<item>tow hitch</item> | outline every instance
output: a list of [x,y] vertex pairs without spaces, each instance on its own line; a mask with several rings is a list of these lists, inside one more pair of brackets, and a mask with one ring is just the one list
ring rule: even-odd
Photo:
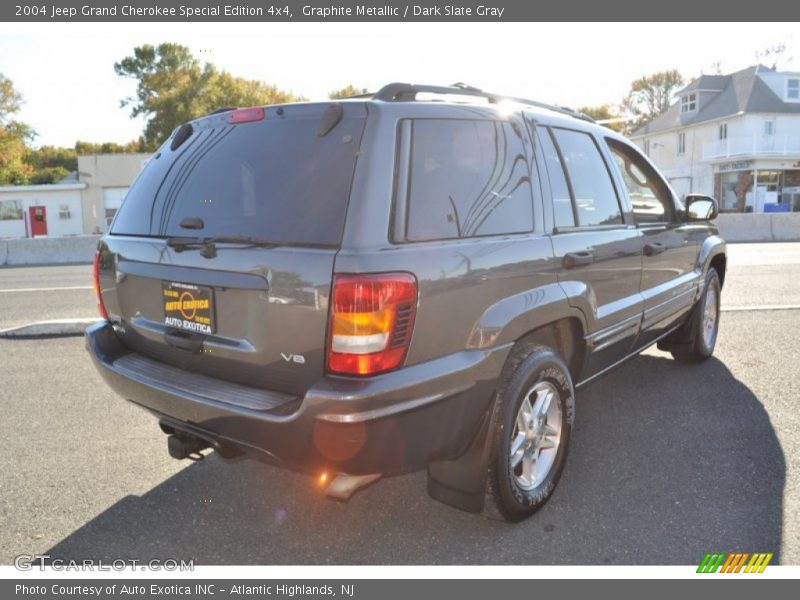
[[168,436],[168,452],[171,457],[180,460],[187,458],[194,461],[199,461],[204,459],[203,450],[212,446],[207,442],[198,438],[180,434],[173,434]]

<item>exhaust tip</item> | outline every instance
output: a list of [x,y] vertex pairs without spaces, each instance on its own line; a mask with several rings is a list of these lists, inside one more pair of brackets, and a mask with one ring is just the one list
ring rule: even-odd
[[344,501],[348,500],[356,491],[378,480],[382,475],[381,473],[362,475],[357,476],[341,473],[336,475],[330,482],[325,491],[326,496],[332,498]]

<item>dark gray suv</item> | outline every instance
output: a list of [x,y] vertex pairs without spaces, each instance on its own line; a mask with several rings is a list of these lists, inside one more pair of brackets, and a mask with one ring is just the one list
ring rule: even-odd
[[680,202],[653,164],[623,137],[570,110],[468,88],[391,84],[371,96],[351,100],[222,110],[178,127],[135,181],[96,255],[95,279],[102,322],[86,330],[87,347],[108,385],[158,418],[172,457],[200,459],[210,447],[224,457],[252,456],[315,474],[329,495],[343,499],[380,476],[427,468],[429,495],[454,506],[515,521],[530,515],[548,501],[563,470],[574,419],[574,391],[655,342],[682,361],[702,361],[714,351],[726,263],[725,244],[711,222],[717,211],[713,198],[694,195]]

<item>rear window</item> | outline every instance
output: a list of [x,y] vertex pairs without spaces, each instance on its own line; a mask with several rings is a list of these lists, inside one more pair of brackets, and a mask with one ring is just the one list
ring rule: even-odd
[[[271,108],[263,121],[229,125],[224,114],[196,125],[193,134],[173,152],[169,141],[159,150],[132,186],[113,224],[112,234],[164,236],[223,236],[244,235],[291,244],[336,245],[340,243],[356,159],[364,123],[363,106],[349,106],[340,122],[323,137],[316,135],[323,111],[294,106],[299,115],[279,117]],[[201,230],[180,228],[181,220],[202,218],[204,226]]]
[[405,207],[405,231],[399,231],[400,241],[424,241],[530,232],[533,228],[532,189],[529,169],[521,133],[508,122],[481,120],[447,120],[424,119],[412,121],[404,132],[411,137],[407,179],[399,188],[405,193],[399,204]]

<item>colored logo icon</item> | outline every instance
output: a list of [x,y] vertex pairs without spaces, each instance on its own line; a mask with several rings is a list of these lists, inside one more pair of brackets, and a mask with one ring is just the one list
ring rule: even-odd
[[697,573],[763,573],[773,557],[773,553],[707,553],[697,568]]

